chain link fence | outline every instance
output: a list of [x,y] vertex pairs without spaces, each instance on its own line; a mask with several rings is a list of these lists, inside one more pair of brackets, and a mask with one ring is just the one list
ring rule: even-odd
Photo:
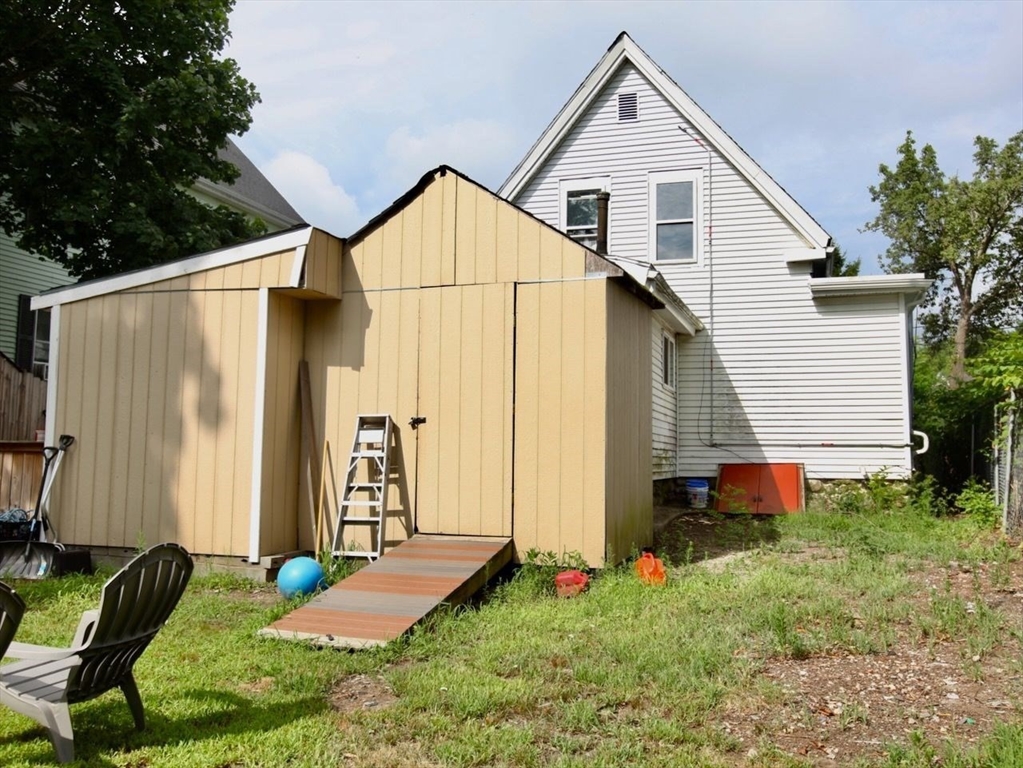
[[998,407],[997,431],[992,466],[992,484],[996,501],[1003,509],[1003,529],[1006,534],[1015,538],[1023,537],[1023,422],[1019,399],[1014,391],[1008,400]]

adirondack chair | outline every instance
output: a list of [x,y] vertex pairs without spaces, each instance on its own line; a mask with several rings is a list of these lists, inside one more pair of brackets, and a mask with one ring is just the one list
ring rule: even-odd
[[25,605],[21,597],[7,584],[0,582],[0,658],[2,658],[11,642],[23,616]]
[[[132,672],[133,666],[174,609],[184,591],[193,570],[193,563],[187,551],[175,544],[160,544],[142,553],[105,583],[98,609],[84,612],[71,647],[62,649],[11,642],[7,650],[7,656],[22,660],[0,667],[0,703],[35,720],[48,729],[59,763],[65,763],[74,760],[74,747],[69,705],[92,699],[115,687],[122,689],[138,730],[145,728],[143,705]],[[0,642],[4,636],[0,626]]]

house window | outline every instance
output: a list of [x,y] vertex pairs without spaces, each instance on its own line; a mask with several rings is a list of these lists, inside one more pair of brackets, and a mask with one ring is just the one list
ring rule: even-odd
[[587,248],[595,249],[597,244],[597,194],[602,191],[609,191],[610,181],[608,177],[599,177],[595,178],[564,180],[560,183],[560,230]]
[[674,389],[675,385],[675,343],[674,338],[670,335],[666,333],[662,335],[662,384],[667,388]]
[[696,170],[655,173],[650,175],[649,197],[650,223],[650,242],[651,260],[662,261],[693,262],[698,260],[700,248],[700,183],[701,171]]
[[50,310],[32,311],[30,307],[30,296],[20,294],[18,302],[18,318],[15,363],[24,370],[29,370],[41,379],[46,379],[48,372],[50,329]]
[[618,121],[622,122],[638,120],[638,94],[634,92],[630,93],[620,93],[618,96]]

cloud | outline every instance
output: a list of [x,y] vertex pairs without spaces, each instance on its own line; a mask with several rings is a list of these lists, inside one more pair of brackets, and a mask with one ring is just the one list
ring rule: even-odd
[[389,186],[395,186],[400,191],[412,186],[423,173],[442,164],[451,166],[494,190],[507,174],[507,159],[515,143],[513,134],[509,127],[492,120],[468,119],[439,125],[418,133],[406,125],[396,129],[388,137],[384,146],[381,180]]
[[290,150],[284,150],[259,168],[263,173],[302,216],[307,222],[339,236],[349,235],[365,222],[365,217],[361,214],[357,201],[341,185],[334,182],[327,168],[308,155]]

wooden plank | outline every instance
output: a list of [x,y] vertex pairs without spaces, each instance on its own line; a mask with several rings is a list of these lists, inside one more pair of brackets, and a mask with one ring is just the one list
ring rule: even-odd
[[384,644],[402,635],[443,604],[454,605],[465,601],[511,560],[513,548],[511,538],[487,539],[417,535],[259,632],[263,636],[327,646],[358,648]]

